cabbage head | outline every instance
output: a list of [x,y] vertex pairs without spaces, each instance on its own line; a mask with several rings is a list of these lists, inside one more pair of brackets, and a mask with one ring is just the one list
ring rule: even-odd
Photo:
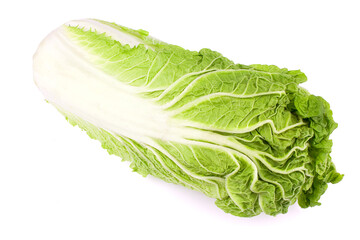
[[216,199],[216,205],[224,211],[240,217],[256,216],[262,212],[271,216],[287,212],[289,206],[297,202],[303,208],[319,205],[320,196],[326,191],[328,183],[338,183],[343,177],[337,172],[330,156],[332,144],[328,137],[336,127],[329,105],[323,98],[311,94],[298,85],[306,81],[306,77],[300,70],[290,70],[272,65],[248,65],[236,64],[219,53],[208,49],[193,52],[152,38],[145,30],[135,30],[101,20],[87,19],[68,22],[52,32],[43,40],[34,56],[34,80],[48,102],[58,109],[72,125],[76,125],[83,130],[92,138],[101,142],[102,147],[109,152],[131,162],[130,167],[136,172],[144,176],[151,175],[170,183],[182,185]]

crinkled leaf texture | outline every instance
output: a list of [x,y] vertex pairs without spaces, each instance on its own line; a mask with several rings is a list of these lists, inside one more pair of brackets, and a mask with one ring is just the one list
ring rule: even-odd
[[302,208],[319,205],[319,198],[325,191],[329,182],[336,183],[343,178],[336,170],[330,158],[332,143],[329,136],[336,127],[329,105],[323,98],[310,94],[298,85],[306,81],[306,76],[298,70],[291,71],[273,66],[236,64],[214,51],[203,49],[198,52],[186,50],[178,46],[165,43],[151,37],[143,30],[134,30],[104,21],[87,19],[67,23],[52,32],[40,45],[34,57],[34,80],[48,101],[62,113],[71,124],[85,130],[90,137],[98,140],[107,151],[131,162],[130,168],[144,176],[150,174],[167,182],[178,184],[199,191],[216,200],[216,205],[227,213],[243,217],[249,217],[264,213],[274,215],[287,212],[289,206],[297,201]]

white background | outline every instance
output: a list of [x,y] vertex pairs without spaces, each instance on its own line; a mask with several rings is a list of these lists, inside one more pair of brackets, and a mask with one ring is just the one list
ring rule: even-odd
[[[74,1],[33,1],[6,1],[1,5],[0,54],[1,77],[0,94],[0,240],[21,239],[88,239],[250,239],[333,239],[340,237],[347,239],[359,239],[359,219],[360,133],[359,129],[360,75],[359,26],[360,22],[358,1],[186,1],[120,1]],[[44,101],[32,78],[32,56],[41,40],[52,30],[68,20],[85,18],[89,17],[112,21],[128,27],[146,29],[156,38],[194,50],[207,47],[220,52],[236,62],[246,64],[258,63],[303,70],[309,79],[305,86],[311,93],[322,96],[330,103],[339,126],[332,136],[334,143],[332,156],[337,168],[345,177],[341,183],[330,186],[322,198],[320,207],[301,209],[295,203],[287,214],[274,217],[263,215],[249,219],[236,217],[224,213],[214,205],[214,200],[196,192],[149,177],[144,178],[130,170],[127,163],[121,162],[118,157],[108,155],[96,141],[89,139],[85,133],[69,125],[57,111]]]

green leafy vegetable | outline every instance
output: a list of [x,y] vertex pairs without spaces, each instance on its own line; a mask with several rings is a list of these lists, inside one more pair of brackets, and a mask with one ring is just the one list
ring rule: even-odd
[[199,191],[216,200],[216,205],[224,211],[238,216],[249,217],[264,213],[271,215],[287,212],[289,206],[297,201],[302,208],[319,205],[319,198],[325,191],[329,182],[336,183],[342,179],[331,160],[330,154],[332,145],[329,135],[337,127],[328,104],[323,98],[310,94],[298,85],[306,81],[306,76],[298,70],[291,71],[273,66],[236,64],[214,51],[203,49],[198,52],[186,50],[180,47],[162,42],[151,37],[143,30],[136,30],[99,20],[81,20],[67,23],[52,32],[40,45],[34,57],[34,79],[47,100],[61,112],[72,125],[77,125],[93,139],[97,139],[108,152],[131,162],[130,168],[144,176],[150,174],[167,182],[175,183]]

